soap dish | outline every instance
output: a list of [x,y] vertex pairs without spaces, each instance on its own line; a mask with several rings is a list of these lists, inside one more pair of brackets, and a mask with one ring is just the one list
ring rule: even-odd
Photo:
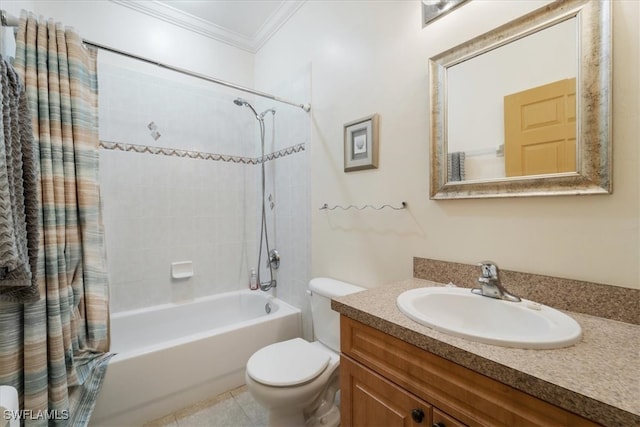
[[181,279],[188,278],[193,276],[193,261],[183,261],[181,262],[175,262],[171,263],[171,274],[172,278],[177,279]]

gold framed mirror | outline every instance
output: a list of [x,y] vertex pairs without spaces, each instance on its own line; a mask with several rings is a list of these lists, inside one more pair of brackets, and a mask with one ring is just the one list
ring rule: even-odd
[[612,192],[611,93],[611,5],[609,0],[559,0],[429,59],[431,139],[430,199],[446,199],[562,195],[607,194]]

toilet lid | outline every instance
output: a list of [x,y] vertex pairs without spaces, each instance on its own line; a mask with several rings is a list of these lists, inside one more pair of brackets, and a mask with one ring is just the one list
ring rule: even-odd
[[247,374],[256,381],[269,386],[291,386],[304,383],[312,380],[325,370],[330,360],[330,354],[312,345],[308,342],[300,338],[290,340],[273,344],[265,347],[253,354],[247,363]]

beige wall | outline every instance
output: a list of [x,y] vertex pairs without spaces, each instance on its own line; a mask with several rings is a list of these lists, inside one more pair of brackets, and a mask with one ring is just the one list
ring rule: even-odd
[[[634,0],[613,1],[614,39],[614,195],[606,196],[525,198],[511,199],[432,201],[428,197],[428,111],[427,58],[542,5],[544,1],[475,0],[425,28],[420,27],[420,1],[309,1],[282,27],[278,34],[257,53],[255,60],[256,87],[270,87],[311,62],[312,73],[312,139],[311,150],[312,214],[312,276],[327,275],[371,287],[412,276],[412,256],[471,263],[490,258],[503,268],[630,287],[640,288],[640,237],[639,92],[638,82],[640,3]],[[376,112],[381,116],[380,167],[376,170],[344,174],[342,124]],[[408,211],[318,211],[321,204],[396,204],[408,201]]]

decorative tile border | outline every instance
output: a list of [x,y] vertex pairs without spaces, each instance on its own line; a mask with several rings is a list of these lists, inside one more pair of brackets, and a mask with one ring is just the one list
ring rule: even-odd
[[[273,160],[293,154],[300,152],[305,150],[305,143],[302,143],[268,154],[264,156],[264,161],[269,161]],[[260,164],[260,159],[256,157],[256,161]]]
[[254,158],[241,156],[226,155],[189,150],[183,150],[171,148],[149,146],[108,141],[99,141],[99,148],[110,150],[141,153],[142,154],[151,154],[185,158],[220,161],[256,165],[266,161],[270,161],[303,151],[305,150],[305,143],[301,143],[266,155],[263,158],[259,157]]

